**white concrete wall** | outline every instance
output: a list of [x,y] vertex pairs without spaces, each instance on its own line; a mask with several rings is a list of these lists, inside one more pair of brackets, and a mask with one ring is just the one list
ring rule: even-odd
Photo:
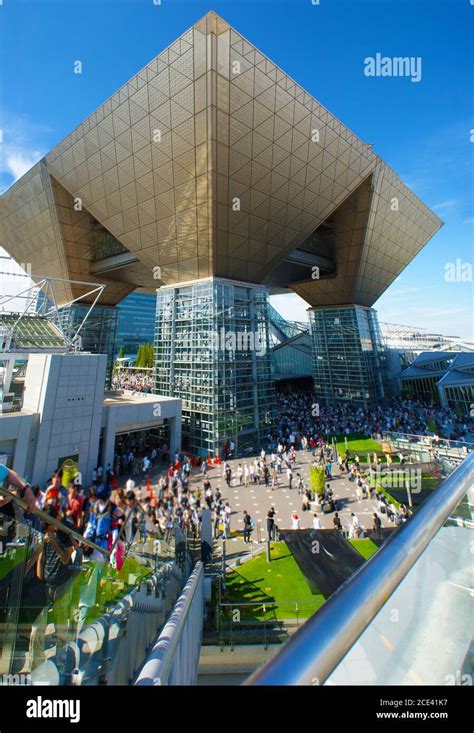
[[103,404],[106,363],[106,355],[80,354],[30,354],[27,367],[23,407],[25,411],[39,414],[39,425],[31,481],[42,485],[57,467],[59,458],[79,453],[79,467],[86,485],[90,482],[92,471],[97,463]]
[[113,464],[115,437],[117,432],[132,431],[146,429],[161,424],[163,420],[168,419],[170,428],[170,451],[172,455],[176,449],[181,449],[181,399],[157,396],[155,401],[151,395],[143,395],[142,401],[138,394],[135,402],[120,404],[105,404],[103,409],[102,422],[104,433],[102,451],[102,464],[105,468],[109,463]]
[[[171,454],[181,447],[181,399],[137,394],[130,402],[103,402],[107,356],[103,355],[80,354],[30,354],[26,372],[22,413],[5,414],[0,417],[0,441],[15,441],[13,468],[30,482],[43,486],[58,465],[59,459],[79,453],[79,466],[86,487],[91,481],[93,468],[100,462],[105,466],[113,461],[116,432],[130,431],[150,428],[168,418],[170,426],[170,442]],[[102,458],[98,455],[101,428],[104,429]]]
[[37,416],[33,414],[13,413],[8,413],[0,417],[0,444],[5,441],[15,441],[14,457],[12,467],[17,472],[28,479],[30,478],[29,472],[31,469],[31,464],[30,460],[32,447],[35,441],[35,427],[37,423]]

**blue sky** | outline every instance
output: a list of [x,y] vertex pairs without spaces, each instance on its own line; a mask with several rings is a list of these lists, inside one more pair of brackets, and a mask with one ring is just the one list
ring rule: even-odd
[[[314,6],[311,0],[163,0],[156,6],[152,0],[4,0],[0,7],[0,127],[3,131],[0,162],[0,190],[4,190],[150,60],[210,9],[215,10],[336,115],[397,171],[402,179],[444,220],[445,226],[375,304],[381,320],[424,327],[451,335],[472,336],[472,282],[445,282],[446,263],[472,263],[474,118],[473,109],[473,36],[474,5],[468,0],[322,0]],[[387,56],[421,57],[422,79],[417,84],[406,78],[364,76],[364,59],[377,53]],[[274,298],[274,303],[286,317],[303,319],[306,306],[296,295]],[[83,62],[83,75],[72,73],[75,60]]]

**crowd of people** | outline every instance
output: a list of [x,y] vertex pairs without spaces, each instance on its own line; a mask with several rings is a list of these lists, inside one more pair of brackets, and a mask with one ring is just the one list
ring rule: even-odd
[[[24,485],[19,477],[10,476],[29,508],[35,506],[46,511],[104,549],[121,547],[116,539],[123,524],[127,526],[122,538],[126,542],[138,532],[140,537],[152,536],[169,541],[175,527],[199,535],[202,507],[213,510],[214,536],[230,536],[233,511],[219,489],[211,487],[207,461],[201,460],[201,481],[190,484],[191,473],[198,461],[178,452],[171,456],[167,443],[148,442],[140,433],[119,439],[112,464],[97,466],[93,473],[91,486],[83,487],[81,473],[65,486],[61,472],[56,472],[44,488]],[[396,524],[406,521],[408,511],[387,505],[383,511],[384,497],[377,494],[359,465],[358,455],[349,466],[349,452],[337,453],[330,436],[354,433],[377,437],[386,431],[428,434],[434,422],[441,430],[463,436],[468,426],[450,410],[409,401],[395,403],[387,407],[374,406],[371,410],[344,404],[321,408],[314,418],[314,398],[310,393],[279,394],[276,420],[268,435],[267,448],[262,448],[257,456],[242,459],[231,467],[228,451],[223,457],[222,476],[227,486],[249,486],[257,484],[276,490],[283,486],[296,489],[301,498],[301,511],[310,510],[318,500],[322,513],[335,512],[334,523],[340,522],[337,503],[330,488],[334,466],[338,463],[340,472],[354,482],[356,499],[370,498],[379,503],[379,510]],[[315,465],[323,465],[327,483],[322,496],[316,496],[297,469],[297,450],[311,451]],[[244,540],[250,540],[253,521],[247,511],[243,516]],[[24,511],[26,520],[39,530],[39,519],[27,507]],[[12,514],[13,509],[9,499],[1,498],[0,513]],[[155,487],[151,485],[150,476],[156,468],[163,472]],[[292,526],[298,527],[299,517],[291,517]],[[127,375],[127,379],[139,379],[145,375]]]
[[[386,431],[428,435],[435,424],[441,435],[461,439],[468,434],[468,425],[451,410],[409,401],[368,410],[345,404],[319,408],[314,415],[314,396],[302,392],[278,395],[275,419],[258,454],[235,459],[232,440],[227,441],[221,457],[212,462],[176,451],[172,456],[167,442],[139,433],[119,437],[111,464],[94,468],[91,484],[85,485],[80,472],[66,482],[63,471],[55,471],[44,487],[27,485],[14,471],[0,465],[0,481],[21,499],[18,504],[9,497],[0,496],[0,533],[7,543],[13,541],[18,519],[42,533],[35,570],[37,578],[44,583],[50,603],[64,594],[78,557],[89,557],[96,566],[120,568],[131,541],[141,543],[151,538],[169,544],[179,530],[196,538],[200,536],[204,509],[211,510],[214,539],[240,536],[246,544],[258,539],[278,540],[281,534],[276,520],[296,531],[309,524],[315,530],[330,526],[350,538],[361,538],[367,528],[379,533],[383,525],[396,527],[408,520],[409,512],[403,504],[397,504],[371,480],[370,470],[360,466],[359,456],[338,450],[332,438],[355,433],[379,439]],[[256,523],[247,507],[240,510],[231,506],[231,487],[265,487],[265,496],[277,499],[276,490],[294,491],[302,509],[294,510],[292,501],[285,516],[271,504],[266,512],[266,535],[259,530],[255,538]],[[354,485],[353,497],[369,507],[360,516],[370,516],[370,528],[332,489],[335,473]],[[114,387],[148,390],[146,374],[115,374]],[[310,466],[322,468],[325,481],[318,491],[308,479],[306,471]],[[33,508],[41,509],[47,516],[40,521]],[[32,647],[43,647],[39,641],[32,632]],[[74,532],[65,532],[58,526],[57,520]],[[302,523],[300,511],[311,518]],[[93,543],[94,549],[80,538]],[[380,459],[374,454],[373,465]],[[37,623],[36,630],[45,625]]]
[[[64,487],[61,472],[54,474],[44,489],[22,485],[21,490],[27,504],[46,510],[89,538],[109,548],[130,513],[134,515],[129,524],[144,536],[148,533],[161,538],[169,538],[175,525],[196,535],[199,531],[201,509],[205,507],[213,510],[215,536],[229,536],[232,514],[230,504],[224,501],[220,489],[212,490],[207,461],[202,460],[202,484],[190,486],[191,471],[198,461],[178,452],[171,457],[167,443],[149,445],[143,436],[133,434],[118,441],[112,465],[97,466],[93,473],[91,486],[83,487],[81,474]],[[305,483],[296,466],[296,450],[311,451],[316,465],[324,465],[325,478],[330,482],[335,462],[354,484],[357,498],[369,497],[381,501],[359,468],[358,456],[350,467],[347,453],[341,455],[329,441],[331,436],[355,433],[378,437],[387,430],[423,434],[429,433],[434,421],[441,430],[463,436],[467,431],[467,425],[451,410],[422,404],[412,401],[395,403],[387,407],[374,406],[371,410],[344,404],[321,408],[314,418],[314,397],[308,393],[279,394],[276,421],[268,436],[268,449],[263,448],[256,457],[243,459],[232,468],[224,452],[222,475],[228,487],[260,484],[275,490],[284,485],[291,489],[295,485],[302,498],[302,510],[307,510],[317,498]],[[152,490],[149,477],[157,467],[167,471]],[[387,516],[395,517],[397,523],[406,519],[406,511],[394,511],[390,507]],[[0,498],[0,512],[9,514],[8,500]],[[251,519],[244,519],[247,540],[251,529]],[[323,499],[331,506],[329,482]],[[29,519],[34,526],[39,526],[38,518],[31,514]],[[124,488],[119,486],[119,477],[128,477]],[[127,379],[140,379],[143,375],[127,375]],[[149,489],[139,488],[146,483]]]
[[[151,463],[138,486],[130,475],[124,486],[120,486],[111,466],[95,469],[91,486],[83,486],[81,472],[67,482],[63,471],[55,471],[44,487],[28,485],[16,472],[0,464],[0,482],[13,496],[0,495],[0,539],[3,546],[13,548],[25,545],[25,528],[30,527],[29,547],[35,556],[34,575],[44,589],[45,599],[35,591],[36,600],[30,608],[37,607],[38,618],[32,623],[29,654],[31,663],[39,663],[44,659],[45,635],[51,608],[69,607],[73,585],[71,581],[87,557],[91,562],[84,567],[85,575],[81,576],[79,600],[75,602],[79,610],[76,627],[77,633],[103,593],[102,584],[110,567],[121,570],[128,548],[134,542],[140,544],[149,539],[160,540],[164,551],[175,537],[177,528],[198,536],[202,492],[189,490],[190,461],[178,453],[164,476],[152,488],[149,473]],[[64,625],[55,623],[59,634]],[[0,586],[0,611],[3,590]],[[24,580],[25,587],[33,580]]]
[[[159,465],[166,466],[170,460],[170,455],[168,443],[154,440],[152,445],[138,432],[129,436],[120,436],[117,443],[112,464],[108,464],[105,470],[112,473],[117,477],[130,474],[135,479],[148,473]],[[93,480],[95,481],[103,475],[104,467],[100,465],[94,469]]]
[[[212,490],[207,461],[202,460],[202,484],[190,486],[190,475],[197,461],[179,452],[171,457],[167,443],[150,445],[139,433],[119,440],[112,465],[97,466],[93,473],[91,486],[83,487],[81,474],[64,487],[61,472],[54,474],[44,489],[22,485],[21,491],[27,504],[46,510],[104,548],[110,549],[121,527],[127,519],[128,528],[126,538],[135,530],[143,537],[150,535],[169,540],[175,525],[198,536],[203,506],[212,510],[215,536],[229,536],[233,512],[228,502],[223,499],[220,489]],[[355,433],[376,437],[387,431],[396,431],[423,434],[429,433],[434,421],[442,429],[464,435],[468,426],[450,410],[409,401],[385,407],[374,406],[371,410],[343,404],[320,409],[317,417],[313,417],[314,398],[310,393],[279,394],[276,421],[268,436],[268,454],[264,447],[256,457],[243,459],[232,468],[224,452],[222,475],[228,487],[260,484],[275,490],[284,485],[291,489],[295,486],[302,499],[302,510],[306,512],[317,499],[295,466],[297,450],[312,451],[315,465],[323,465],[328,484],[324,492],[323,503],[337,513],[337,502],[333,501],[329,485],[335,463],[354,482],[356,498],[370,498],[383,503],[359,467],[358,456],[349,467],[348,452],[340,455],[329,441],[331,436]],[[406,520],[407,511],[387,507],[385,513],[397,523]],[[152,490],[149,477],[157,467],[167,471]],[[247,513],[244,517],[245,540],[249,540],[252,519]],[[0,512],[9,514],[8,500],[0,498]],[[30,513],[29,521],[39,529],[38,518]],[[118,487],[121,476],[128,476],[125,487]],[[139,374],[126,377],[140,379]],[[131,522],[126,518],[133,513]]]
[[303,438],[316,440],[322,436],[359,434],[381,438],[385,432],[398,432],[416,435],[433,435],[434,426],[439,436],[464,441],[470,429],[466,419],[449,408],[444,408],[434,404],[429,405],[415,400],[395,400],[387,406],[373,405],[368,409],[349,403],[339,403],[329,406],[319,405],[312,393],[296,392],[294,393],[280,393],[277,397],[276,419],[268,437],[272,441],[285,440],[299,448]]
[[137,393],[153,393],[153,378],[151,372],[130,371],[124,370],[117,370],[112,377],[111,388],[114,390],[125,390]]

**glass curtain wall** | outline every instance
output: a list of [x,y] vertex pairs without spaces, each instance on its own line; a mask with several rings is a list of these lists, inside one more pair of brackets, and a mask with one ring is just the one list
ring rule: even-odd
[[213,278],[191,284],[161,288],[157,295],[155,350],[156,393],[183,399],[183,434],[188,450],[192,453],[204,456],[220,454],[224,443],[233,441],[236,452],[241,453],[248,446],[257,447],[271,413],[273,404],[273,384],[271,380],[267,307],[267,294],[265,289]]
[[387,396],[387,357],[375,310],[356,306],[342,306],[340,307],[314,308],[309,311],[313,358],[314,391],[317,399],[323,402],[342,401],[360,402],[365,405],[382,399]]
[[474,386],[463,386],[445,387],[444,389],[447,405],[461,414],[472,417],[472,412],[474,408]]
[[156,295],[145,293],[131,293],[118,304],[119,314],[119,319],[117,343],[117,348],[124,347],[126,357],[131,358],[136,356],[140,345],[144,343],[153,343],[154,338],[156,307]]
[[[113,368],[117,335],[119,310],[112,306],[101,306],[95,305],[80,332],[80,350],[96,354],[107,354],[106,389],[110,386]],[[85,304],[78,304],[59,309],[59,318],[63,329],[68,338],[72,338],[87,313],[89,306]]]
[[439,398],[437,388],[437,384],[439,380],[439,376],[434,377],[427,374],[426,378],[422,377],[414,379],[402,379],[402,388],[405,395],[411,398],[430,402],[432,401],[439,402]]

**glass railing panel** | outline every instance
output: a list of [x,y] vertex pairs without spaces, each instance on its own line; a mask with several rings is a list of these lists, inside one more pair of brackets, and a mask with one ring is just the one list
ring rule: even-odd
[[192,548],[187,536],[179,534],[160,539],[137,532],[133,540],[120,546],[120,562],[116,563],[116,557],[88,555],[74,537],[75,549],[60,586],[50,586],[37,577],[37,559],[44,542],[44,533],[32,528],[28,523],[0,515],[0,680],[16,680],[15,675],[32,675],[35,683],[60,684],[74,684],[74,678],[81,675],[81,635],[84,629],[95,625],[102,630],[94,643],[94,653],[104,674],[97,674],[98,681],[104,676],[113,646],[109,634],[116,636],[118,625],[101,621],[114,613],[113,609],[120,608],[121,601],[144,582],[160,577],[159,583],[154,581],[155,592],[165,595],[170,581],[170,569],[176,557],[179,566],[184,567],[185,560]]
[[473,536],[472,504],[466,495],[368,627],[327,680],[325,684],[392,685],[457,685],[472,684],[471,654],[473,634],[473,559],[472,550]]
[[21,605],[25,589],[25,579],[35,572],[36,561],[41,540],[41,533],[33,528],[31,524],[17,520],[14,516],[0,512],[0,675],[1,679],[15,671],[20,671],[16,662],[17,648],[20,643],[19,630],[21,633]]

